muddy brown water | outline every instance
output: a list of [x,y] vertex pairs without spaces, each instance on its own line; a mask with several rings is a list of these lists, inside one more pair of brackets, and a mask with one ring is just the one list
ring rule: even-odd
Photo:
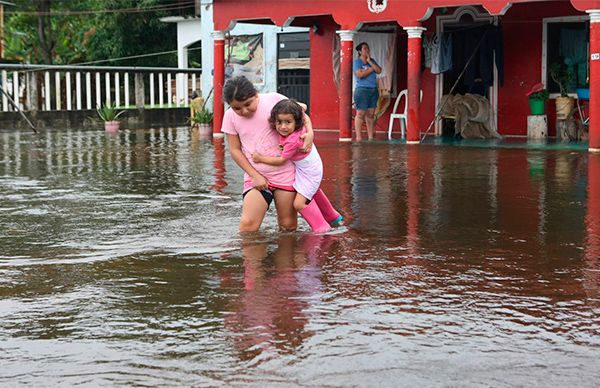
[[240,236],[237,231],[241,201],[241,171],[230,161],[223,141],[207,142],[192,136],[185,128],[163,128],[106,134],[95,131],[54,131],[35,136],[21,131],[0,131],[0,385],[56,386],[60,385],[313,386],[498,386],[563,384],[571,386],[597,386],[600,382],[600,208],[589,179],[600,174],[600,160],[587,152],[558,149],[460,147],[427,145],[413,146],[384,142],[349,144],[317,142],[325,167],[324,189],[345,217],[345,226],[328,235],[311,235],[302,220],[296,233],[278,233],[273,209],[268,214],[260,233]]

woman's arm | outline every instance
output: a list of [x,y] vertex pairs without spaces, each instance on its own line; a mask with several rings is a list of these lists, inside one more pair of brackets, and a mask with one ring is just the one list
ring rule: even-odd
[[310,152],[311,149],[314,141],[314,133],[312,123],[310,118],[305,112],[304,117],[305,124],[306,132],[306,133],[301,136],[300,138],[304,141],[303,145],[300,149],[301,152],[305,152],[306,153]]
[[366,69],[357,69],[355,72],[356,76],[359,78],[364,78],[366,77],[375,71],[373,67],[370,67]]
[[369,58],[366,59],[366,63],[367,63],[371,66],[365,69],[363,68],[358,68],[355,72],[356,76],[359,78],[364,78],[374,72],[379,75],[382,71],[382,68],[378,65],[376,61],[369,57]]
[[232,158],[240,168],[246,172],[250,176],[252,180],[253,187],[259,190],[267,189],[268,183],[267,179],[263,176],[252,166],[243,153],[241,147],[241,143],[239,139],[239,136],[235,135],[227,134],[227,139],[230,151],[230,154]]
[[257,163],[262,163],[275,166],[280,166],[284,164],[288,159],[280,156],[278,157],[271,157],[262,155],[258,153],[253,153],[252,156],[254,162]]
[[366,61],[371,65],[371,69],[377,74],[379,74],[382,72],[382,68],[371,58],[370,58]]

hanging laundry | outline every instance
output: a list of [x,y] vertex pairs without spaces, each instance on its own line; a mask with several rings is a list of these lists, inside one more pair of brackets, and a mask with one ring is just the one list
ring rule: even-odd
[[422,43],[423,47],[423,57],[424,59],[423,64],[425,68],[431,68],[432,66],[432,51],[433,47],[432,42],[433,38],[428,38],[430,37],[425,36]]
[[432,74],[438,74],[443,73],[452,69],[453,60],[452,59],[452,38],[450,34],[439,33],[434,35],[431,42],[431,70]]
[[440,71],[442,72],[451,71],[453,64],[452,58],[453,46],[452,38],[451,34],[442,34],[442,40],[440,52]]
[[466,65],[470,57],[475,53],[474,57],[466,68],[464,74],[463,83],[468,89],[474,86],[476,82],[480,82],[482,87],[488,88],[493,85],[494,77],[494,62],[498,71],[498,79],[501,87],[504,82],[504,64],[502,35],[500,27],[492,25],[486,25],[480,27],[452,32],[453,38],[453,70],[457,76]]

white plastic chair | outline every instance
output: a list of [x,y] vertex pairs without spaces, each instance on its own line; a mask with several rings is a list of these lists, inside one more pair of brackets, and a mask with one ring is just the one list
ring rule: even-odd
[[[389,121],[388,135],[388,139],[391,140],[392,138],[392,131],[394,119],[398,119],[400,123],[401,129],[401,138],[404,139],[405,135],[407,119],[408,99],[408,90],[404,88],[398,95],[395,102]],[[401,113],[397,113],[400,102],[404,97],[404,107]],[[423,92],[421,89],[420,94],[420,99],[422,102]]]

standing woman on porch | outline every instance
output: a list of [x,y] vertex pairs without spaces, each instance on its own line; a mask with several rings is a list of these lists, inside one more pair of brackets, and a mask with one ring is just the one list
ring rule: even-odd
[[371,58],[369,45],[365,42],[356,45],[356,50],[360,56],[353,61],[353,70],[355,78],[355,85],[354,100],[356,108],[355,126],[356,136],[356,140],[360,141],[362,138],[361,132],[363,123],[366,119],[368,140],[374,140],[374,125],[375,121],[374,114],[379,95],[377,84],[377,78],[376,74],[380,74],[382,70],[375,60]]

